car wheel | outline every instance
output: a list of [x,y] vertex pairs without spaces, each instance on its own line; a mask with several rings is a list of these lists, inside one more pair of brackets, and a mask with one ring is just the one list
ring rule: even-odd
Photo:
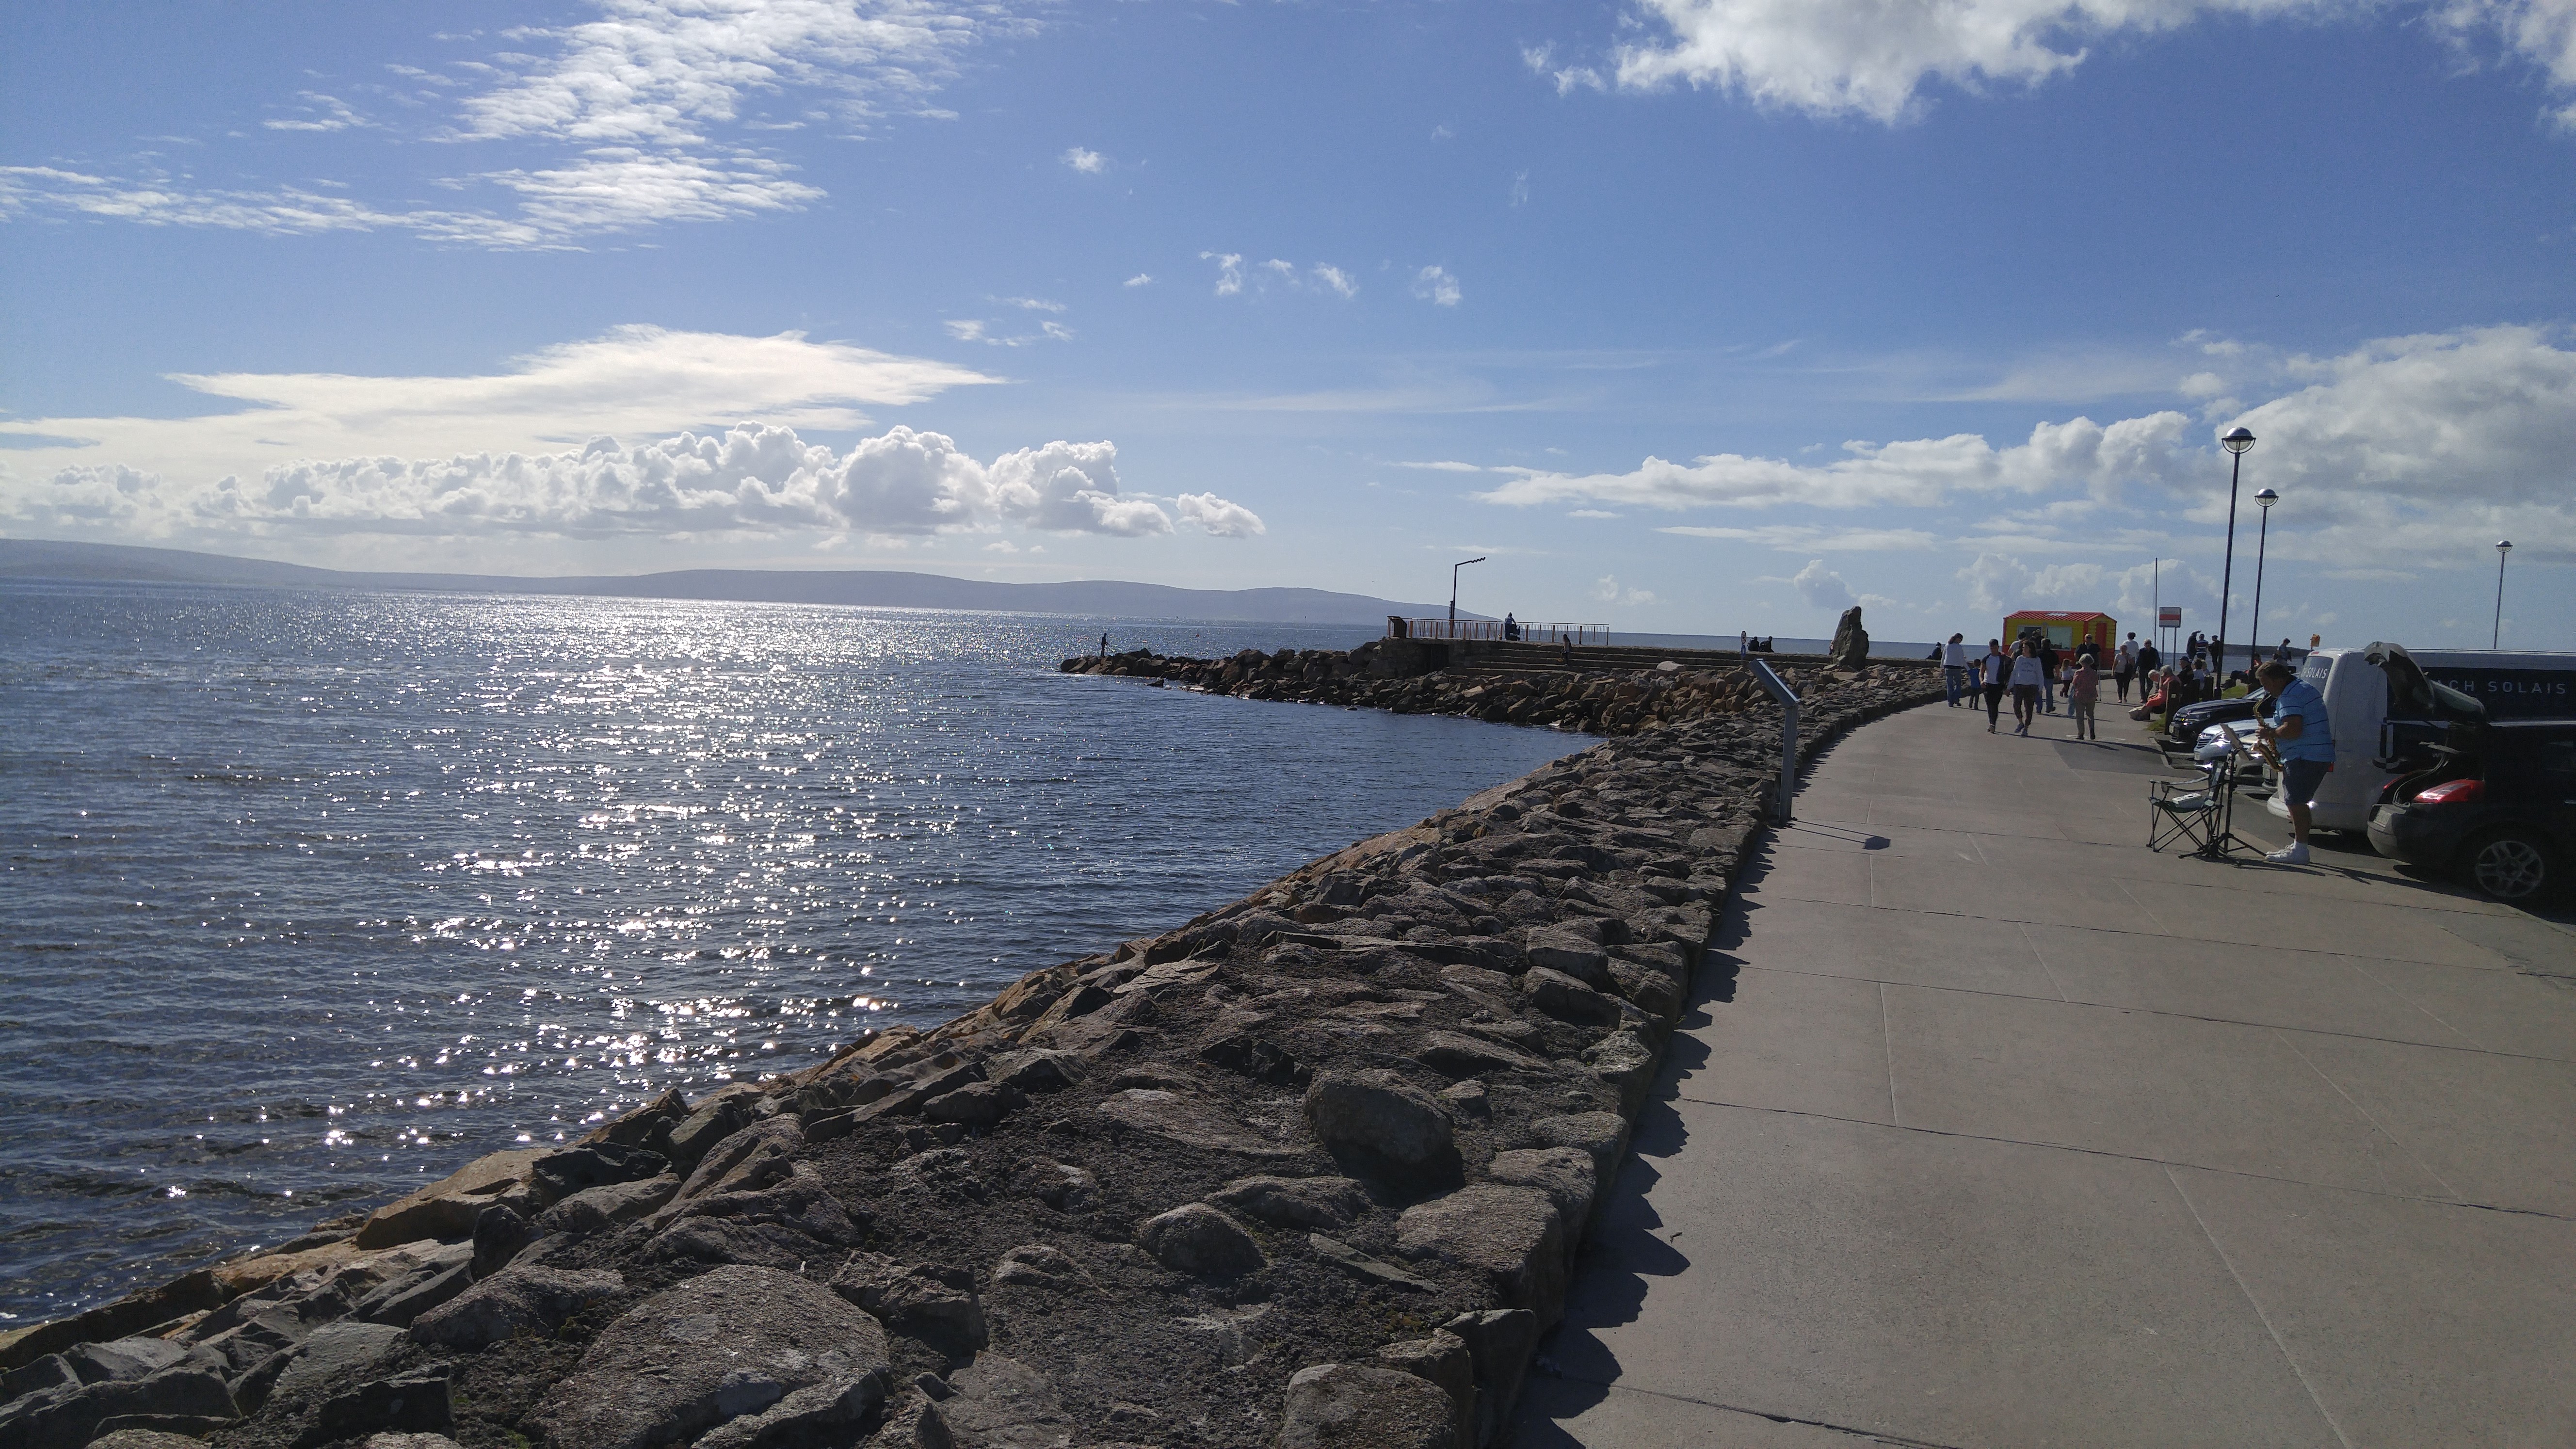
[[2488,895],[2501,900],[2518,901],[2534,898],[2547,889],[2554,879],[2554,864],[2545,844],[2534,835],[2518,830],[2504,830],[2482,836],[2470,843],[2461,856],[2463,870],[2470,883]]

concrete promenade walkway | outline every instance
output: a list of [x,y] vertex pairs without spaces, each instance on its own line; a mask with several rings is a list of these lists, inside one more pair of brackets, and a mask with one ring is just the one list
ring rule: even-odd
[[[2576,930],[2396,873],[2364,846],[2320,851],[2309,869],[2212,863],[2147,852],[2146,780],[2167,773],[2121,715],[2103,745],[2075,744],[2051,717],[2028,739],[1986,734],[1982,714],[1932,705],[1862,728],[1819,761],[1713,947],[1665,1072],[1515,1426],[1518,1449],[1863,1445],[2565,1446],[2576,1443]],[[2239,824],[2279,829],[2255,804]]]

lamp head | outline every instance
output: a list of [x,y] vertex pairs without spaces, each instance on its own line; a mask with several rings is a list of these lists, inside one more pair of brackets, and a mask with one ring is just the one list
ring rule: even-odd
[[2252,447],[2256,441],[2255,434],[2240,424],[2220,437],[2221,445],[2232,454],[2241,455]]
[[2508,553],[2513,546],[2510,540],[2501,540],[2495,545],[2500,554]]
[[2267,509],[2279,501],[2279,495],[2273,488],[2266,487],[2253,496],[2253,500],[2261,507]]

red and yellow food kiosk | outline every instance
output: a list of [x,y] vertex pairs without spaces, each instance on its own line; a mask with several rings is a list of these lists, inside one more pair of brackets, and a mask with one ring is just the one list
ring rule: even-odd
[[2076,611],[2021,611],[2007,616],[2004,621],[2004,638],[2008,647],[2028,630],[2034,630],[2062,651],[2082,653],[2089,647],[2098,660],[2107,662],[2116,643],[2116,621],[2107,613]]

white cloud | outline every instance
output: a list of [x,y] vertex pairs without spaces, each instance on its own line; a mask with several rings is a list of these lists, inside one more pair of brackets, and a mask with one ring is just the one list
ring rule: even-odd
[[[1865,552],[1929,550],[1939,545],[1938,537],[1928,531],[1907,528],[1833,529],[1795,525],[1740,527],[1674,525],[1657,528],[1656,532],[1680,536],[1755,542],[1786,552],[1825,551]],[[1576,516],[1618,516],[1577,511]]]
[[1430,265],[1422,268],[1416,277],[1413,286],[1413,294],[1436,305],[1454,307],[1460,302],[1461,294],[1457,280],[1440,265]]
[[1107,160],[1101,153],[1076,146],[1066,150],[1061,157],[1062,164],[1079,173],[1088,174],[1097,174],[1105,170]]
[[1569,511],[1568,517],[1591,519],[1619,519],[1626,515],[1604,510],[1590,509],[1576,509]]
[[1357,282],[1347,273],[1336,267],[1325,264],[1318,264],[1313,268],[1312,275],[1319,284],[1345,298],[1353,297],[1359,289]]
[[[1889,3],[1885,0],[1639,0],[1651,38],[1618,46],[1613,59],[1617,85],[1642,90],[1679,82],[1737,93],[1762,106],[1896,123],[1920,114],[1927,85],[1936,81],[1970,92],[2035,85],[2076,69],[2095,43],[2176,30],[2215,16],[2359,23],[2390,8],[2376,0],[1944,0],[1940,3]],[[2561,92],[2576,89],[2576,12],[2563,0],[2435,0],[2425,8],[2433,27],[2465,45],[2490,39],[2543,72]],[[1528,68],[1553,80],[1560,93],[1602,83],[1598,72],[1583,66],[1557,66],[1552,47],[1523,51]],[[2560,121],[2576,125],[2576,104],[2555,112]]]
[[474,452],[429,459],[381,455],[271,464],[246,483],[241,477],[180,479],[115,464],[74,464],[43,478],[0,472],[0,517],[23,526],[113,530],[122,536],[164,538],[356,534],[459,538],[506,534],[577,537],[727,533],[855,532],[897,536],[1011,527],[1132,536],[1171,533],[1171,518],[1151,501],[1120,495],[1113,444],[1056,442],[978,462],[944,435],[897,427],[839,453],[774,423],[743,423],[721,433],[690,433],[628,449],[607,436],[552,453]]
[[1476,473],[1487,471],[1478,465],[1456,460],[1396,462],[1394,466],[1412,469],[1459,473]]
[[1155,279],[1148,273],[1140,273],[1127,279],[1122,285],[1128,288],[1139,288],[1151,285]]
[[984,340],[987,324],[981,320],[963,319],[950,319],[943,322],[943,327],[957,340],[972,342]]
[[2166,455],[2182,446],[2189,419],[2170,411],[2102,426],[2084,418],[2036,427],[2029,442],[1998,451],[1976,434],[1881,444],[1846,442],[1848,457],[1819,466],[1729,454],[1704,456],[1687,465],[1651,457],[1629,474],[1580,476],[1527,470],[1513,482],[1479,496],[1484,501],[1518,505],[1585,500],[1677,510],[1705,506],[1766,507],[1793,504],[1837,508],[1883,505],[1934,507],[1960,492],[2041,491],[2070,483],[2107,493],[2131,476],[2164,476]]
[[174,478],[256,477],[284,458],[439,457],[462,453],[550,453],[601,434],[655,437],[746,418],[807,430],[854,430],[868,426],[867,407],[913,405],[954,387],[997,382],[988,375],[944,362],[896,356],[792,333],[760,338],[635,326],[517,358],[502,372],[475,376],[366,376],[338,373],[174,375],[179,385],[234,406],[192,417],[48,417],[0,420],[0,458],[30,476],[49,477],[61,469],[113,464]]
[[[2278,374],[2306,384],[2241,413],[2210,418],[2213,431],[2241,420],[2262,440],[2246,460],[2246,493],[2268,483],[2284,496],[2273,516],[2271,553],[2346,567],[2419,564],[2423,557],[2473,559],[2499,536],[2538,540],[2533,558],[2576,562],[2576,355],[2540,329],[2508,326],[2384,339],[2332,358],[2288,357]],[[1475,497],[1514,506],[1584,503],[1660,508],[1920,508],[2015,498],[2045,505],[2045,514],[1999,520],[2037,540],[2077,523],[2066,548],[2096,547],[2081,531],[2088,514],[2131,506],[2147,509],[2152,529],[2225,522],[2224,460],[2200,422],[2168,410],[2102,424],[2083,418],[2037,425],[2027,441],[1998,449],[1979,435],[1844,445],[1845,457],[1818,465],[1734,454],[1709,454],[1686,464],[1650,457],[1630,473],[1580,475],[1515,468],[1513,480]],[[1689,532],[1817,550],[1831,534],[1692,528]],[[1847,546],[1909,546],[1908,529],[1880,524]],[[2151,544],[2156,534],[2147,530],[2124,542]]]
[[1849,607],[1855,602],[1853,594],[1841,576],[1828,570],[1820,559],[1809,561],[1790,581],[1810,606],[1838,612]]
[[1240,538],[1264,534],[1267,528],[1262,520],[1249,509],[1209,493],[1179,495],[1175,502],[1182,522],[1219,537]]
[[1594,582],[1591,592],[1593,599],[1604,604],[1627,606],[1634,606],[1652,603],[1656,596],[1652,591],[1623,587],[1615,575],[1605,575]]
[[993,299],[1003,304],[1024,310],[1060,314],[1068,310],[1065,304],[1049,300],[1030,297],[1002,297]]
[[1244,280],[1242,265],[1243,257],[1239,254],[1202,251],[1199,259],[1216,261],[1218,268],[1218,276],[1214,290],[1217,296],[1235,295],[1242,291]]
[[1524,206],[1529,202],[1530,196],[1528,182],[1529,173],[1525,168],[1516,172],[1509,190],[1509,204],[1514,207]]
[[[1971,611],[1997,617],[2024,608],[2051,608],[2106,611],[2119,621],[2123,631],[2151,627],[2157,605],[2185,607],[2187,628],[2214,630],[2217,619],[2218,580],[2174,559],[2131,567],[2116,574],[2092,562],[2052,563],[2034,569],[2015,554],[1982,552],[1954,575],[1967,584]],[[2237,618],[2242,619],[2251,574],[2238,581]]]
[[[431,241],[505,249],[576,248],[589,238],[675,222],[731,219],[804,207],[824,193],[791,177],[792,167],[751,143],[757,135],[824,122],[859,133],[890,113],[928,115],[928,98],[955,74],[962,52],[985,35],[1025,28],[997,6],[950,12],[918,0],[594,0],[594,20],[506,33],[509,49],[419,80],[449,119],[399,134],[406,154],[462,162],[464,169],[407,180],[459,192],[461,204],[443,208],[317,196],[310,188],[211,185],[158,172],[108,177],[32,166],[0,173],[0,215],[43,209],[104,220],[288,234],[365,230],[407,231]],[[345,131],[369,124],[337,98],[305,92],[301,112],[262,123],[281,132]],[[475,164],[499,148],[539,153],[510,165]]]

